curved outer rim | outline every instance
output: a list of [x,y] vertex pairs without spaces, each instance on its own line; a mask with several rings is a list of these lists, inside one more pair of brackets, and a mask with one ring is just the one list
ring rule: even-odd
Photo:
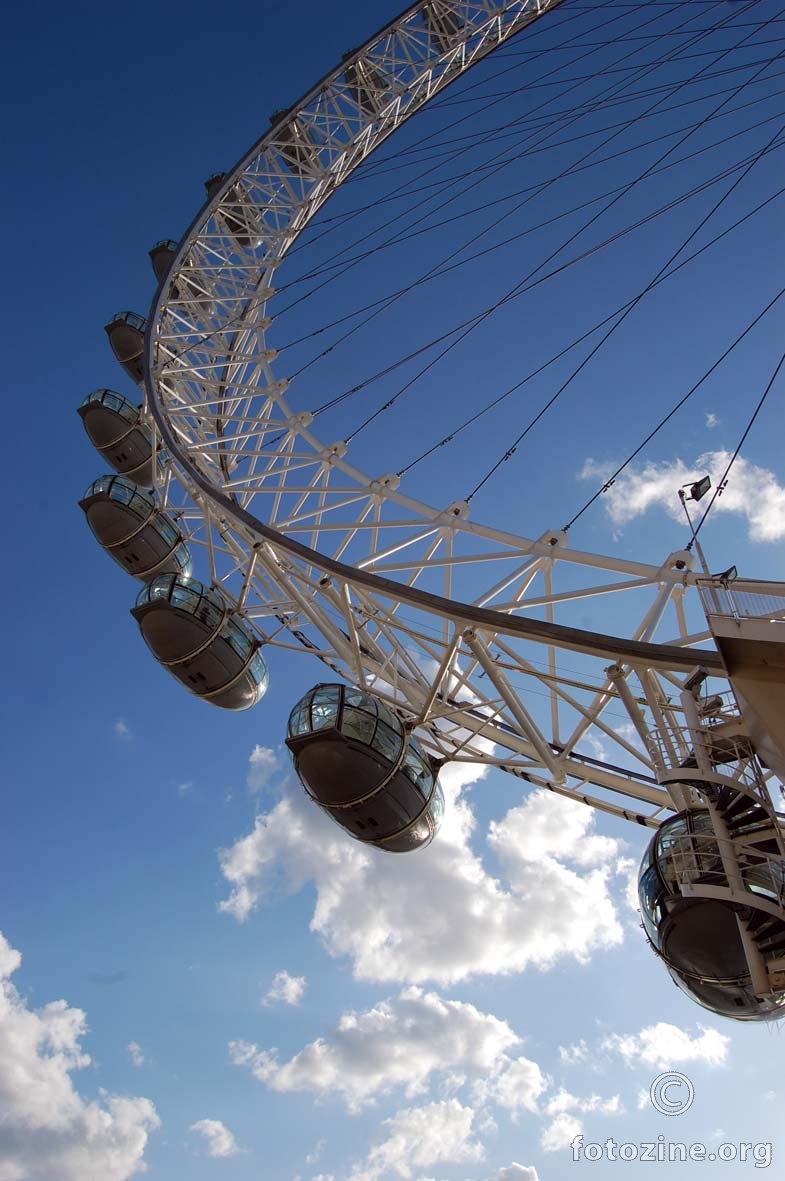
[[[552,656],[561,649],[615,662],[603,672],[625,704],[651,757],[650,734],[623,678],[635,670],[656,724],[660,700],[667,702],[678,677],[701,666],[707,675],[728,677],[717,649],[693,646],[711,641],[711,634],[690,635],[680,626],[681,644],[651,642],[655,627],[670,596],[698,583],[693,554],[679,550],[659,566],[566,549],[566,535],[558,530],[535,541],[467,521],[465,503],[438,511],[398,492],[396,477],[372,479],[343,460],[345,444],[326,447],[308,431],[312,416],[292,413],[282,395],[287,383],[275,380],[264,344],[271,277],[299,232],[353,168],[420,106],[489,52],[563,0],[419,0],[324,77],[263,136],[224,179],[221,189],[203,206],[182,239],[171,269],[158,287],[150,311],[144,351],[144,384],[148,414],[175,462],[168,471],[192,499],[200,525],[217,530],[245,570],[242,595],[234,600],[242,611],[252,576],[261,601],[293,639],[283,648],[310,648],[342,679],[370,678],[376,692],[410,713],[424,743],[441,757],[494,764],[530,783],[639,824],[657,828],[663,815],[678,807],[679,795],[653,777],[575,751],[582,732],[600,718],[610,694],[603,688],[586,708],[562,691],[557,697],[583,718],[567,744],[539,730],[494,659],[489,643],[510,654],[501,636],[546,645]],[[417,517],[425,527],[492,544],[547,566],[556,560],[579,567],[609,570],[660,590],[635,639],[597,633],[545,621],[469,603],[370,571],[375,559],[352,566],[307,545],[258,518],[224,490],[219,467],[229,481],[226,457],[235,438],[222,432],[225,421],[263,432],[275,428],[302,446],[297,461],[334,470],[365,497]],[[440,621],[444,655],[434,684],[425,692],[415,676],[407,689],[407,656],[396,635],[395,683],[386,686],[388,661],[362,646],[351,615],[350,595],[367,612],[376,601],[390,622],[402,603]],[[412,66],[394,39],[384,44],[390,58],[368,58],[369,67],[389,65],[383,103],[370,113],[358,98],[347,115],[345,70],[388,38],[412,39],[417,34],[417,65],[429,76],[422,96],[422,74],[406,86],[418,96],[401,114],[400,62]],[[240,281],[227,294],[205,290],[220,299],[224,321],[199,322],[200,310],[216,306],[173,296],[183,269],[191,264]],[[459,649],[505,702],[493,713],[452,699],[447,684]],[[465,24],[449,46],[431,44],[422,24],[403,29],[433,4],[460,14]],[[252,211],[259,226],[259,241],[248,250],[229,244],[221,206],[228,195],[224,217]],[[581,792],[586,783],[646,805],[644,813]],[[223,408],[230,402],[249,404],[261,398],[275,422]],[[462,727],[469,738],[440,740],[437,717]],[[197,341],[180,350],[176,320],[184,314]],[[339,119],[345,142],[331,132],[309,138],[309,129],[323,133],[325,113]],[[513,755],[499,758],[472,746],[481,737]],[[346,609],[337,626],[328,616],[342,595]],[[323,641],[317,647],[300,630],[301,617]],[[250,364],[256,384],[233,378]],[[229,344],[210,353],[211,341],[224,334]],[[262,352],[242,352],[251,335]],[[169,419],[175,411],[192,416],[190,437],[187,419]],[[369,146],[366,135],[377,124],[378,133]],[[484,562],[492,553],[462,559]],[[205,434],[202,414],[214,432]],[[658,771],[650,756],[646,770]],[[280,211],[292,213],[285,225]]]
[[[334,560],[266,524],[242,507],[204,476],[172,430],[154,377],[156,328],[165,309],[169,289],[175,285],[195,236],[219,207],[222,199],[241,177],[249,164],[280,137],[282,130],[295,124],[298,115],[329,81],[339,77],[388,34],[428,7],[431,0],[419,0],[328,73],[287,111],[285,119],[277,121],[226,176],[219,192],[204,204],[184,234],[170,270],[159,285],[150,310],[145,353],[145,384],[148,406],[163,439],[190,484],[221,510],[221,517],[240,526],[243,532],[342,580],[394,597],[435,615],[456,619],[469,628],[474,625],[493,629],[504,635],[546,642],[568,650],[591,653],[652,668],[686,671],[693,669],[698,659],[707,670],[723,675],[724,669],[718,653],[702,649],[699,653],[676,646],[637,641],[506,614],[426,592]],[[694,584],[696,576],[690,569],[691,555],[683,553],[681,567],[672,562],[669,569],[633,564],[640,570],[684,586]],[[537,0],[536,6],[527,1],[497,5],[500,16],[515,8],[542,14],[561,4],[563,0]],[[439,511],[403,497],[408,508],[419,509],[427,520],[439,517]],[[371,484],[372,480],[337,460],[336,464]],[[536,555],[538,543],[510,536],[510,540],[526,544]],[[568,560],[590,560],[591,556],[570,552]],[[483,533],[482,527],[461,522],[471,532]],[[540,556],[553,556],[544,543],[539,546]],[[473,64],[454,71],[455,79]],[[298,229],[297,234],[308,224],[304,219]],[[315,439],[316,450],[324,450]],[[275,261],[267,273],[275,271]]]

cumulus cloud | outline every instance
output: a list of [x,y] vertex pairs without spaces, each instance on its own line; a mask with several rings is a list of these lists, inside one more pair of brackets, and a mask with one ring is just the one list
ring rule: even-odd
[[208,1156],[214,1158],[226,1158],[236,1155],[241,1151],[231,1131],[219,1120],[203,1119],[191,1125],[190,1131],[202,1136],[205,1142],[205,1151]]
[[581,1134],[583,1125],[576,1117],[567,1113],[560,1113],[548,1124],[541,1134],[540,1143],[543,1151],[548,1152],[560,1151],[570,1146],[576,1136]]
[[140,1067],[144,1065],[145,1061],[145,1057],[141,1047],[138,1042],[134,1041],[128,1042],[127,1049],[134,1067]]
[[546,1115],[557,1115],[567,1112],[591,1112],[605,1114],[620,1114],[623,1109],[619,1095],[615,1095],[607,1099],[594,1095],[587,1098],[580,1098],[561,1088],[557,1093],[548,1100],[543,1109]]
[[643,1065],[664,1069],[688,1062],[701,1062],[711,1066],[719,1066],[727,1061],[731,1039],[715,1029],[699,1026],[699,1032],[693,1035],[686,1030],[674,1025],[662,1022],[641,1029],[639,1033],[626,1035],[614,1034],[604,1040],[601,1048],[620,1055],[630,1065]]
[[493,1181],[539,1181],[539,1176],[535,1167],[522,1165],[516,1162],[512,1162],[509,1166],[503,1168],[495,1174]]
[[462,1106],[455,1098],[401,1111],[383,1124],[388,1133],[384,1141],[372,1148],[366,1160],[351,1173],[350,1181],[373,1181],[390,1172],[407,1179],[413,1177],[413,1169],[427,1168],[436,1164],[459,1163],[482,1160],[484,1153],[481,1143],[472,1139],[474,1112],[470,1107]]
[[298,791],[289,791],[268,814],[257,816],[253,830],[220,855],[221,869],[232,890],[219,907],[239,920],[246,919],[271,886],[283,878],[291,891],[313,881],[317,898],[311,925],[332,955],[351,957],[356,978],[366,980],[453,983],[473,974],[510,974],[530,966],[545,967],[568,955],[585,960],[593,950],[619,943],[623,937],[608,886],[619,843],[594,834],[595,815],[585,806],[538,791],[491,828],[490,841],[508,876],[507,884],[489,873],[470,845],[475,823],[472,810],[459,791],[478,770],[463,765],[446,767],[441,776],[449,807],[439,837],[429,848],[400,859],[351,841]]
[[708,429],[713,429],[718,425],[719,421],[717,415],[712,412],[706,412],[705,417],[705,424]]
[[476,1085],[474,1093],[476,1101],[480,1103],[492,1102],[512,1113],[514,1118],[519,1111],[536,1112],[539,1098],[547,1089],[550,1082],[536,1063],[522,1055],[513,1060],[506,1059],[499,1069],[490,1077],[481,1081]]
[[116,738],[122,741],[130,742],[133,736],[129,726],[125,720],[119,717],[113,724],[113,732]]
[[263,790],[280,767],[280,761],[275,751],[257,744],[253,749],[249,757],[249,768],[246,781],[250,790],[256,793]]
[[[606,512],[616,525],[626,524],[655,505],[665,509],[674,519],[685,522],[677,491],[680,486],[709,474],[715,488],[721,480],[731,457],[729,452],[722,450],[703,453],[692,465],[678,459],[668,462],[650,463],[638,468],[627,468],[602,497]],[[750,540],[757,542],[775,542],[785,537],[785,487],[779,484],[773,472],[740,457],[734,463],[726,488],[715,503],[711,513],[733,513],[745,519]],[[582,469],[581,478],[599,481],[608,480],[612,468],[589,459]]]
[[544,1151],[551,1152],[559,1151],[568,1147],[576,1136],[583,1131],[583,1125],[576,1113],[590,1113],[606,1115],[618,1115],[624,1111],[619,1095],[604,1098],[594,1095],[584,1098],[576,1096],[561,1088],[542,1106],[542,1114],[550,1118],[550,1122],[544,1127],[541,1134],[540,1143]]
[[286,970],[280,970],[274,977],[270,987],[262,1000],[262,1005],[269,1005],[275,1003],[282,1003],[295,1006],[300,1003],[306,987],[306,980],[305,976],[295,977],[291,976]]
[[249,1068],[254,1077],[275,1091],[307,1091],[321,1096],[340,1095],[353,1111],[396,1088],[403,1088],[408,1099],[423,1093],[436,1072],[470,1072],[476,1075],[492,1072],[503,1059],[505,1051],[521,1040],[503,1020],[481,1012],[470,1004],[442,999],[438,994],[410,986],[393,999],[384,1000],[365,1012],[344,1014],[328,1039],[315,1040],[284,1064],[279,1062],[275,1050],[264,1050],[244,1042],[230,1043],[230,1057],[235,1064]]
[[71,1073],[90,1065],[90,1057],[81,1049],[80,1040],[86,1030],[86,1014],[59,999],[35,1010],[29,1009],[9,979],[21,964],[21,957],[0,932],[0,1178],[4,1181],[125,1181],[144,1170],[143,1157],[149,1133],[160,1125],[153,1104],[145,1098],[110,1095],[101,1091],[99,1101],[86,1102],[74,1088]]
[[559,1056],[562,1063],[571,1065],[585,1061],[589,1054],[589,1048],[587,1043],[583,1038],[579,1042],[566,1047],[559,1046]]

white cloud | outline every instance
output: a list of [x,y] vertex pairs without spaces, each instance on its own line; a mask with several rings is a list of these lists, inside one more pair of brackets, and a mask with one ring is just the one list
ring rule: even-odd
[[312,1164],[317,1162],[323,1151],[326,1145],[326,1140],[322,1138],[317,1141],[317,1142],[313,1150],[305,1156],[306,1163]]
[[640,904],[638,892],[638,884],[639,864],[638,860],[631,858],[619,858],[615,868],[615,873],[623,879],[624,884],[624,899],[629,909],[639,916]]
[[539,1181],[539,1176],[537,1170],[532,1166],[524,1166],[516,1162],[512,1162],[509,1166],[502,1168],[495,1176],[493,1181]]
[[[639,468],[627,468],[602,497],[606,511],[615,525],[623,525],[656,505],[664,509],[675,519],[686,524],[678,496],[679,487],[709,473],[714,487],[719,484],[732,455],[726,451],[714,451],[701,454],[692,466],[679,459],[661,463],[649,463]],[[760,542],[773,542],[785,538],[785,487],[780,485],[772,471],[739,457],[732,467],[726,488],[713,505],[712,513],[733,513],[745,518],[750,540]],[[582,469],[581,478],[601,481],[609,478],[612,469],[589,459]]]
[[241,1042],[230,1043],[230,1056],[235,1064],[248,1067],[256,1078],[275,1091],[309,1091],[322,1096],[340,1095],[353,1111],[398,1087],[404,1088],[407,1099],[423,1093],[434,1073],[464,1071],[482,1075],[494,1070],[503,1059],[504,1052],[520,1040],[506,1023],[463,1002],[444,1000],[435,993],[412,987],[403,990],[398,997],[382,1001],[365,1012],[343,1014],[329,1038],[311,1042],[286,1063],[279,1063],[275,1052]]
[[719,421],[718,417],[712,412],[706,412],[705,417],[705,424],[708,429],[713,429],[718,425]]
[[576,1136],[582,1132],[584,1126],[575,1113],[590,1113],[606,1115],[615,1115],[622,1114],[624,1110],[618,1094],[606,1099],[596,1095],[585,1098],[578,1097],[561,1088],[544,1105],[541,1110],[542,1114],[550,1118],[550,1122],[546,1125],[541,1134],[540,1143],[544,1151],[549,1152],[559,1151],[568,1147]]
[[293,891],[313,880],[317,899],[311,924],[331,954],[351,957],[356,978],[368,980],[452,983],[473,974],[510,974],[530,966],[545,967],[568,955],[585,961],[592,950],[621,942],[622,933],[607,886],[619,845],[592,832],[596,817],[587,806],[537,791],[492,828],[490,841],[509,876],[509,886],[491,875],[470,846],[475,822],[470,805],[458,795],[468,778],[483,774],[464,765],[446,767],[441,776],[449,808],[438,839],[427,849],[401,858],[369,849],[347,837],[312,804],[301,790],[289,791],[269,813],[257,817],[253,831],[220,855],[222,872],[233,889],[219,909],[245,920],[279,874]]
[[540,1143],[543,1151],[548,1152],[560,1151],[570,1146],[575,1137],[582,1133],[582,1123],[572,1115],[565,1113],[561,1113],[554,1118],[541,1134]]
[[693,1036],[687,1030],[662,1022],[642,1029],[638,1034],[622,1035],[614,1034],[604,1040],[601,1048],[620,1054],[629,1065],[639,1064],[664,1069],[688,1062],[702,1062],[711,1066],[723,1065],[727,1060],[731,1038],[714,1029],[698,1026],[699,1032]]
[[491,1101],[515,1114],[522,1110],[532,1113],[536,1112],[538,1100],[550,1084],[537,1063],[521,1056],[514,1060],[506,1059],[500,1069],[492,1076],[478,1083],[474,1092],[476,1102],[482,1103]]
[[589,1048],[587,1042],[582,1038],[578,1043],[565,1047],[559,1045],[559,1055],[561,1062],[570,1065],[585,1061],[589,1053]]
[[462,1106],[455,1098],[421,1107],[402,1110],[383,1123],[388,1132],[387,1140],[371,1149],[366,1161],[352,1172],[350,1181],[373,1181],[387,1173],[394,1173],[403,1178],[412,1178],[414,1168],[427,1168],[434,1164],[459,1163],[482,1160],[484,1153],[482,1145],[472,1139],[473,1109]]
[[270,748],[263,747],[257,744],[253,749],[249,758],[249,769],[246,782],[250,790],[255,793],[263,790],[280,767],[280,761],[274,750]]
[[177,785],[177,791],[180,796],[188,795],[193,789],[193,781],[184,781]]
[[241,1150],[237,1144],[231,1131],[219,1120],[203,1119],[191,1125],[190,1130],[204,1137],[206,1153],[210,1158],[227,1158],[238,1154]]
[[113,723],[113,733],[119,740],[129,742],[132,740],[133,736],[129,726],[124,719],[120,718]]
[[140,1067],[144,1065],[145,1061],[145,1057],[141,1047],[135,1040],[128,1043],[127,1049],[134,1067]]
[[285,970],[280,970],[274,977],[270,987],[262,1001],[263,1006],[278,1002],[294,1006],[299,1004],[305,991],[306,983],[306,977],[293,977]]
[[21,964],[21,956],[0,933],[0,1178],[4,1181],[124,1181],[144,1170],[143,1158],[149,1132],[160,1125],[155,1109],[149,1099],[100,1093],[100,1101],[85,1102],[74,1087],[70,1073],[90,1065],[90,1057],[82,1050],[79,1039],[86,1033],[86,1014],[58,999],[36,1010],[29,1009],[9,979]]
[[587,1098],[580,1098],[561,1088],[557,1093],[548,1100],[543,1109],[545,1114],[551,1116],[573,1111],[590,1112],[605,1114],[620,1114],[623,1110],[619,1095],[615,1095],[607,1099],[594,1095]]

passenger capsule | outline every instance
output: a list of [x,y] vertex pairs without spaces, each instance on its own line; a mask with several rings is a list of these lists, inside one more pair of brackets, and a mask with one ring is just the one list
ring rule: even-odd
[[114,355],[127,374],[138,384],[142,383],[144,375],[144,341],[147,323],[144,317],[134,312],[126,311],[115,315],[105,327]]
[[[259,219],[254,205],[244,194],[238,181],[224,196],[217,217],[241,247],[257,247],[262,237]],[[208,177],[204,184],[209,199],[213,198],[221,188],[226,177],[226,172],[217,172]]]
[[427,30],[431,39],[440,52],[447,53],[454,44],[457,36],[463,26],[463,19],[443,0],[431,0],[430,4],[423,10],[423,14]]
[[147,645],[157,660],[193,694],[221,708],[233,710],[243,710],[255,705],[265,693],[268,683],[268,672],[257,641],[239,613],[230,608],[218,590],[208,588],[190,576],[169,574],[157,576],[142,589],[132,610]]
[[274,127],[280,123],[280,128],[276,131],[275,146],[292,171],[303,178],[313,174],[319,167],[318,146],[310,131],[298,117],[288,118],[288,110],[276,110],[270,118],[270,124]]
[[[753,1021],[771,1020],[785,1016],[785,977],[780,966],[785,956],[785,912],[781,906],[785,887],[785,861],[751,846],[740,854],[734,850],[736,880],[732,886],[708,810],[693,809],[679,813],[662,824],[644,856],[639,873],[639,898],[644,928],[651,945],[664,962],[678,987],[703,1007],[728,1018]],[[757,961],[757,976],[755,980],[749,963]]]
[[143,487],[151,487],[153,483],[152,435],[150,429],[141,419],[141,408],[114,390],[102,389],[91,392],[78,408],[87,434],[93,444],[113,469]]
[[177,526],[157,505],[153,495],[120,475],[106,475],[93,482],[79,503],[85,514],[91,530],[99,543],[109,555],[135,577],[145,580],[158,573],[191,573],[191,555]]
[[290,713],[286,742],[292,755],[296,773],[309,796],[354,838],[392,852],[404,852],[426,846],[434,837],[444,812],[444,797],[437,779],[437,765],[405,729],[399,717],[375,696],[343,684],[320,684],[307,693]]
[[[343,76],[349,92],[357,106],[368,115],[378,114],[387,99],[388,90],[383,77],[368,61],[358,60],[347,65]],[[345,56],[350,57],[351,53]]]
[[[204,312],[209,312],[211,304],[199,283],[199,278],[196,268],[187,259],[181,267],[178,282],[172,284],[171,295],[174,300],[189,301],[198,305]],[[159,284],[165,279],[171,268],[179,243],[173,240],[161,240],[155,244],[149,252],[152,267]]]

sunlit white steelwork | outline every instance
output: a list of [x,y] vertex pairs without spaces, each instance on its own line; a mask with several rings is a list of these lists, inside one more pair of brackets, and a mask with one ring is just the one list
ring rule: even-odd
[[[396,707],[433,758],[496,765],[526,781],[654,829],[676,811],[723,812],[716,800],[749,794],[749,778],[776,847],[764,853],[781,858],[780,824],[746,719],[728,690],[727,668],[694,591],[700,575],[690,550],[676,551],[655,565],[571,549],[563,530],[528,538],[470,521],[467,503],[431,507],[404,494],[397,475],[364,473],[348,461],[346,442],[323,443],[313,432],[312,414],[292,411],[266,335],[272,322],[275,270],[310,219],[353,170],[409,116],[480,59],[556,6],[561,0],[421,0],[322,79],[300,102],[274,116],[270,129],[231,173],[209,179],[208,201],[175,249],[168,242],[145,338],[146,423],[172,455],[157,475],[156,493],[208,567],[209,579],[268,648],[309,650],[340,677]],[[753,995],[780,993],[780,967],[745,942]],[[716,754],[716,717],[736,741],[733,761]],[[732,862],[748,835],[713,829]],[[784,589],[760,584],[763,620],[782,618],[768,606]],[[618,635],[618,603],[638,622]],[[590,606],[594,621],[590,631],[581,620]]]

